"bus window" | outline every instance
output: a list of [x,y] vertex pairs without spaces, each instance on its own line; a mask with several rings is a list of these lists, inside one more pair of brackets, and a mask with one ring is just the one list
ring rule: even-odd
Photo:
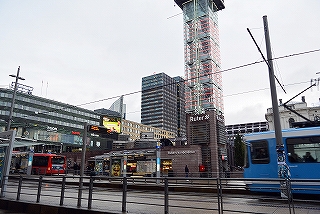
[[302,137],[288,138],[286,141],[287,148],[288,154],[288,161],[292,163],[298,163],[296,162],[305,163],[316,162],[320,162],[319,158],[320,156],[320,136],[315,136],[317,137]]
[[56,156],[58,157],[52,157],[52,164],[64,164],[65,162],[65,158],[60,156]]
[[32,165],[35,166],[47,166],[48,164],[48,158],[50,157],[46,156],[35,156],[33,157],[33,161]]
[[251,147],[251,162],[254,164],[268,164],[270,161],[268,145],[268,142],[266,141],[253,141],[250,143]]

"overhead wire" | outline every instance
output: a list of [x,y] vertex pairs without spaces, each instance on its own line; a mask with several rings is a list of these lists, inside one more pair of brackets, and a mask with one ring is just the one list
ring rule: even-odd
[[[223,95],[223,98],[236,96],[246,94],[262,91],[268,90],[270,89],[268,86],[267,88],[263,88],[257,89],[246,91],[236,93],[225,95]],[[303,84],[308,83],[308,84],[310,83],[309,79],[308,81],[304,81],[295,83],[292,83],[284,85],[282,85],[288,87],[290,86]],[[125,114],[137,113],[142,111],[134,111],[132,112],[128,112]],[[281,87],[279,86],[278,86],[276,87]]]
[[[267,61],[262,52],[260,48],[256,42],[250,30],[249,29],[248,27],[247,30],[249,33],[256,46],[262,57],[264,61],[267,65],[270,71],[271,69],[271,65],[269,64],[269,59],[268,61]],[[282,87],[278,79],[275,75],[273,75],[275,79],[276,79],[278,83],[281,87],[285,93],[286,93],[285,89]],[[274,61],[272,60],[270,60],[270,61]]]
[[[142,90],[138,90],[140,91],[137,91],[129,93],[116,96],[108,98],[101,99],[96,101],[89,102],[77,105],[75,106],[80,106],[92,104],[99,102],[106,101],[108,100],[117,98],[122,96],[126,96],[142,92]],[[265,62],[264,60],[260,60],[252,63],[248,63],[243,65],[237,66],[227,69],[216,72],[217,73],[221,73],[237,69],[246,67],[264,62]],[[301,54],[306,54],[315,52],[320,51],[320,49],[316,49],[314,50],[302,52],[297,53],[273,58],[272,60],[287,58],[289,57],[303,55]],[[190,81],[195,79],[196,77],[192,78],[186,79],[185,80],[178,82],[170,83],[159,86],[158,87],[168,86],[174,84],[176,84],[182,82]],[[200,75],[200,77],[205,77],[211,74],[203,74],[205,75]],[[155,88],[157,88],[156,86]]]
[[[284,88],[284,85],[280,69],[278,63],[278,61],[276,60],[274,60],[275,69],[276,75],[277,76],[281,79],[278,81],[282,83],[278,83],[281,84]],[[276,55],[274,52],[273,48],[272,51],[273,55]]]
[[[264,88],[258,89],[247,91],[236,93],[222,96],[225,97],[230,97],[238,95],[246,94],[260,91],[268,90],[271,88],[267,87],[269,88]],[[284,86],[289,86],[296,85],[300,84],[309,83],[309,81],[304,81],[302,82],[294,83],[283,85]],[[278,87],[280,87],[279,85]]]
[[[280,69],[276,59],[275,59],[271,61],[275,62],[274,63],[275,67],[276,76],[279,76],[280,78],[280,80],[278,80],[279,85],[283,85],[282,86],[284,89],[284,84],[282,78]],[[271,47],[272,55],[272,56],[276,56],[275,52],[273,48],[274,47]],[[263,39],[262,38],[261,43],[262,43],[262,40],[263,40],[266,38],[264,36]],[[260,47],[261,45],[260,43]]]
[[[44,114],[52,112],[56,112],[61,111],[67,108],[78,107],[97,103],[118,98],[122,96],[127,96],[139,93],[143,92],[141,91],[143,90],[140,90],[136,91],[120,95],[106,98],[93,101],[80,104],[76,105],[71,105],[67,107],[63,107],[58,109],[51,110],[35,113],[35,115]],[[219,71],[215,72],[218,73],[223,73],[229,71],[238,69],[258,64],[266,61],[262,60],[261,60],[252,63],[242,64],[244,65],[237,66]],[[272,60],[282,59],[295,56],[312,53],[320,51],[320,49],[315,49],[313,50],[312,50],[296,53],[278,57],[273,58]],[[169,86],[175,84],[184,83],[188,81],[190,81],[198,77],[194,77],[195,78],[183,79],[185,80],[170,83],[161,85],[153,88],[151,89],[163,88],[161,87]],[[246,92],[242,92],[231,95],[227,95],[223,97],[238,95],[242,93],[250,93],[256,91],[267,90],[265,89],[256,89],[258,90],[254,90]],[[212,74],[203,74],[205,75],[200,75],[199,77],[205,77]]]

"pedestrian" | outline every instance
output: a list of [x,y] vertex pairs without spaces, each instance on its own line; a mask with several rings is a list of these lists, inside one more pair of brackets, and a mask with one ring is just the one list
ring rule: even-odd
[[79,167],[79,166],[75,161],[73,167],[74,171],[74,174],[77,175],[78,175]]
[[187,165],[185,167],[185,176],[188,177],[189,173],[189,169]]

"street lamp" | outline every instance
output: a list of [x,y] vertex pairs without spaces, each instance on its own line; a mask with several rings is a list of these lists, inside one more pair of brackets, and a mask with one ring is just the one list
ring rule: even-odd
[[11,123],[12,117],[14,106],[15,99],[17,88],[19,78],[20,80],[25,80],[24,78],[20,77],[19,77],[20,67],[19,65],[17,72],[17,75],[12,75],[12,74],[8,76],[14,77],[16,78],[14,87],[14,91],[11,104],[11,108],[10,110],[8,122],[7,127],[7,131],[10,130]]

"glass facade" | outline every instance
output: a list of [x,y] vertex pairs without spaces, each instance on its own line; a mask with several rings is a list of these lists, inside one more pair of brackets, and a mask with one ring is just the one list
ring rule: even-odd
[[225,133],[223,112],[224,112],[223,102],[222,79],[220,59],[219,34],[217,11],[225,8],[222,0],[174,0],[183,11],[184,31],[184,48],[185,82],[185,107],[187,114],[186,124],[188,144],[201,144],[202,164],[207,172],[218,174],[228,168],[227,162],[218,157],[226,155],[225,142]]
[[187,82],[186,93],[186,108],[187,112],[193,112],[197,114],[204,113],[204,110],[209,110],[214,109],[220,112],[224,112],[223,101],[222,80],[220,60],[219,35],[218,25],[217,8],[212,0],[198,0],[196,1],[184,1],[182,5],[184,17],[185,65],[185,78]]
[[[82,138],[85,121],[89,124],[96,125],[100,125],[100,114],[96,113],[92,111],[67,104],[51,100],[25,93],[17,92],[12,116],[11,129],[17,129],[17,137],[34,140],[38,143],[42,143],[46,145],[50,144],[59,146],[59,148],[64,144],[78,146],[82,145]],[[0,133],[6,129],[12,101],[13,90],[0,88]]]
[[157,74],[145,77],[142,78],[142,86],[141,109],[141,123],[147,125],[173,132],[177,135],[181,133],[185,133],[185,124],[184,101],[184,95],[183,84],[184,82],[182,78],[172,78],[164,73]]
[[[43,98],[27,94],[17,92],[13,114],[13,121],[12,126],[23,124],[27,119],[28,123],[32,122],[48,125],[48,124],[57,126],[70,128],[83,129],[83,123],[87,122],[90,124],[98,125],[98,123],[100,116],[89,110],[83,109],[73,106],[66,104]],[[6,115],[9,115],[12,99],[12,95],[13,91],[6,89],[0,89],[0,103],[1,111],[0,115],[4,121]]]
[[122,119],[126,119],[126,104],[123,103],[123,95],[118,99],[110,106],[109,110],[115,111],[121,114],[122,115]]

